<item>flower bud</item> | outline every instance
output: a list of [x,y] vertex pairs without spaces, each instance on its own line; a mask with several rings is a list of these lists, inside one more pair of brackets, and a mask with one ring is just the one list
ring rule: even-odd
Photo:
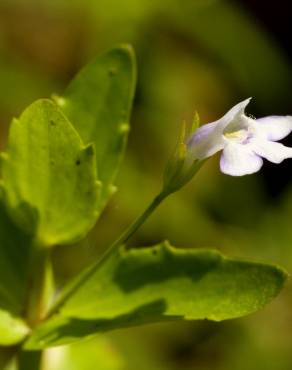
[[163,192],[169,194],[175,192],[191,180],[195,174],[200,168],[204,162],[200,160],[192,160],[190,153],[189,148],[187,144],[189,138],[198,127],[199,125],[199,116],[196,112],[190,132],[186,132],[188,131],[185,122],[183,122],[181,131],[179,139],[173,154],[170,158],[164,172],[163,181]]

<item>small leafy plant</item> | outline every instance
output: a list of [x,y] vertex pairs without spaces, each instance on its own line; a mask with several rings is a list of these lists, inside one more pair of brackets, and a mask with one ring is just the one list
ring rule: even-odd
[[[152,247],[127,249],[126,244],[132,235],[167,196],[178,190],[192,178],[208,156],[213,155],[210,151],[210,129],[199,128],[194,134],[183,131],[176,150],[165,171],[162,190],[146,210],[108,249],[100,260],[95,261],[59,291],[54,288],[51,256],[52,248],[82,240],[93,227],[116,189],[115,179],[124,151],[129,130],[129,120],[135,85],[136,74],[134,53],[129,46],[120,46],[104,54],[85,67],[70,84],[63,95],[36,101],[27,108],[18,119],[14,119],[10,128],[7,150],[1,156],[0,241],[0,345],[12,347],[17,360],[18,369],[41,369],[41,353],[48,347],[67,344],[98,333],[125,327],[168,320],[223,320],[244,316],[260,309],[280,292],[287,274],[276,266],[227,258],[215,250],[177,249],[165,242]],[[222,125],[216,125],[217,151],[227,146],[218,147],[219,135],[230,139],[247,138],[241,127],[233,129],[235,133],[223,131]],[[235,111],[242,116],[244,104]],[[197,117],[194,129],[199,125]]]

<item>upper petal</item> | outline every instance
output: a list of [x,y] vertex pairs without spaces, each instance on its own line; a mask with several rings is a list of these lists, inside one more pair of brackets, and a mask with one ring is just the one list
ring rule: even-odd
[[291,133],[292,129],[292,116],[269,116],[258,119],[256,119],[254,123],[259,135],[264,136],[267,140],[276,141],[280,140],[284,138]]
[[220,161],[220,168],[223,173],[234,176],[241,176],[254,173],[259,171],[263,164],[263,160],[248,147],[250,146],[236,143],[228,143],[224,149]]
[[217,121],[212,123],[206,124],[202,126],[198,129],[196,131],[191,137],[188,142],[188,147],[190,152],[190,156],[194,159],[203,159],[211,156],[223,148],[225,144],[223,139],[221,130],[217,126]]
[[201,159],[206,158],[211,156],[225,147],[225,141],[223,137],[223,132],[226,127],[234,122],[238,119],[239,122],[241,116],[243,116],[245,107],[247,106],[251,98],[249,98],[239,103],[232,108],[220,119],[211,123],[204,125],[197,129],[188,141],[188,145],[191,155],[195,159]]
[[252,147],[253,151],[262,157],[274,163],[279,163],[288,158],[292,158],[292,148],[284,146],[283,144],[271,141],[265,140],[256,139],[252,141],[248,145]]
[[[246,107],[249,103],[251,99],[252,98],[248,98],[232,107],[219,121],[226,123],[227,125],[233,121],[237,118],[244,114],[244,111]],[[226,126],[225,124],[224,129]]]

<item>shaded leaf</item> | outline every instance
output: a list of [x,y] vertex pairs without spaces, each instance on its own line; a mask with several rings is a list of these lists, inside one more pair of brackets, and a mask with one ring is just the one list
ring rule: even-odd
[[30,238],[14,225],[11,221],[7,213],[5,206],[0,197],[0,345],[12,345],[18,343],[25,337],[29,330],[23,321],[16,317],[22,313],[27,283],[28,262],[30,246]]
[[102,189],[102,193],[98,203],[99,210],[103,207],[114,190],[113,184],[115,179],[116,173],[124,152],[129,129],[129,120],[136,80],[136,72],[134,52],[131,47],[125,45],[113,49],[97,58],[80,72],[70,84],[64,94],[64,98],[56,98],[56,101],[79,133],[84,143],[94,143],[96,148],[97,162],[99,177],[103,185]]
[[73,242],[83,237],[95,223],[96,217],[97,188],[94,150],[91,145],[84,147],[77,133],[55,103],[48,100],[38,100],[26,109],[19,119],[14,119],[10,129],[7,153],[3,154],[2,172],[5,195],[13,218],[21,227],[33,234],[45,244],[50,245]]
[[12,312],[18,314],[21,312],[25,296],[25,292],[27,285],[27,278],[29,258],[29,254],[31,243],[30,237],[12,223],[1,198],[0,199],[0,309],[7,309]]
[[258,310],[278,294],[286,278],[286,273],[278,267],[225,258],[218,252],[211,250],[192,250],[176,249],[165,243],[152,248],[134,249],[127,251],[123,249],[114,254],[100,265],[86,271],[65,290],[62,303],[57,314],[37,329],[26,345],[30,349],[66,343],[95,333],[123,327],[167,320],[182,319],[188,320],[207,319],[218,321],[243,316]]

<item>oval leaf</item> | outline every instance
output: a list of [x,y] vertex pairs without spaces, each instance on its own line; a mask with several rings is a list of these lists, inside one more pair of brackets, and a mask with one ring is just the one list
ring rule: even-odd
[[122,249],[101,264],[84,273],[65,291],[63,303],[59,308],[59,312],[50,320],[39,327],[27,343],[28,348],[35,348],[67,343],[82,337],[91,335],[97,332],[135,325],[166,320],[181,319],[189,320],[206,319],[218,321],[243,316],[251,313],[260,309],[279,293],[286,278],[286,273],[278,267],[226,258],[216,251],[210,250],[190,250],[176,249],[165,243],[152,248],[134,249],[127,251]]
[[125,45],[113,49],[97,58],[91,63],[86,66],[72,81],[65,92],[64,97],[55,99],[65,114],[72,123],[80,135],[84,143],[94,143],[96,150],[99,178],[103,185],[97,207],[99,211],[103,208],[108,199],[114,190],[113,184],[116,176],[117,170],[123,156],[129,129],[129,120],[136,81],[136,69],[134,52],[130,46]]
[[55,103],[46,99],[37,101],[27,108],[19,119],[14,120],[10,129],[8,149],[3,157],[2,172],[6,198],[13,217],[21,227],[34,234],[46,245],[70,243],[83,237],[95,223],[96,217],[97,188],[95,158],[93,146],[84,147],[77,133]]

